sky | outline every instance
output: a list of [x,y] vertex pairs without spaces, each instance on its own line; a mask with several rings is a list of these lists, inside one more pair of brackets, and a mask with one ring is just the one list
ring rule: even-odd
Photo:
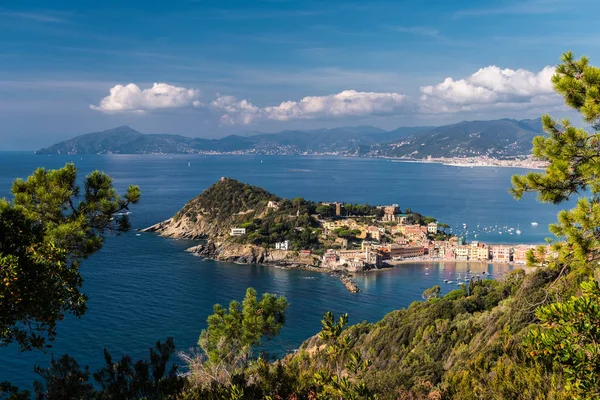
[[369,124],[386,129],[417,125],[440,125],[465,120],[507,118],[535,118],[547,112],[558,117],[573,115],[553,92],[550,79],[563,51],[590,57],[592,65],[600,65],[600,33],[595,26],[600,3],[595,0],[404,1],[222,0],[121,1],[55,0],[1,0],[0,5],[0,150],[32,150],[81,134],[127,125],[143,133],[167,133],[198,137],[220,137],[234,133],[254,131],[273,132],[288,129],[310,129]]

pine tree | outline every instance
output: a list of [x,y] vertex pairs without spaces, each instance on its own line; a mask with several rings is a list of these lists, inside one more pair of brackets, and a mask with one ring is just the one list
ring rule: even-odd
[[56,324],[69,312],[79,317],[85,313],[87,297],[80,291],[83,281],[79,271],[80,261],[102,248],[105,234],[112,232],[119,233],[129,229],[129,220],[123,212],[139,201],[140,193],[138,186],[130,186],[125,195],[121,197],[116,192],[109,176],[96,170],[85,178],[83,192],[76,183],[77,171],[73,164],[67,164],[64,168],[56,170],[37,169],[27,180],[16,179],[11,190],[15,199],[11,202],[0,198],[0,347],[16,342],[22,350],[41,349],[56,336]]
[[[534,138],[533,156],[549,163],[544,173],[530,173],[525,176],[514,176],[512,192],[519,199],[526,192],[537,192],[539,201],[559,204],[573,197],[579,197],[574,209],[561,211],[558,215],[558,222],[550,226],[550,230],[556,237],[552,245],[553,257],[541,249],[537,258],[530,254],[527,259],[533,264],[544,265],[561,270],[557,281],[570,273],[575,280],[581,280],[597,271],[600,260],[600,136],[596,130],[600,129],[600,69],[590,65],[586,56],[575,61],[571,52],[564,54],[552,80],[555,90],[564,97],[566,104],[579,112],[586,123],[590,124],[593,132],[573,126],[568,118],[558,122],[547,115],[542,118],[543,128],[547,135]],[[581,283],[581,296],[575,296],[568,300],[540,307],[535,314],[542,324],[533,328],[525,338],[524,343],[531,357],[563,368],[567,381],[565,386],[575,399],[591,399],[600,397],[600,345],[600,293],[597,282],[592,280]]]

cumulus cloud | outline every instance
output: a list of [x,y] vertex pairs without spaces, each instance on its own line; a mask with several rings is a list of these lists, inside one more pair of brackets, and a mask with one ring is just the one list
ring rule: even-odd
[[249,124],[260,114],[261,110],[246,100],[239,101],[233,96],[225,96],[217,95],[217,98],[211,102],[211,107],[219,113],[224,113],[221,117],[221,122],[227,124],[234,124],[238,122],[245,124]]
[[521,69],[516,70],[508,69],[501,69],[496,66],[488,66],[479,70],[465,79],[455,80],[449,77],[442,82],[436,85],[421,87],[421,96],[420,101],[421,111],[428,113],[438,113],[505,108],[511,109],[518,108],[534,108],[540,106],[555,104],[561,100],[553,91],[551,81],[555,68],[548,66],[536,73]]
[[107,113],[130,112],[143,112],[164,109],[195,107],[201,106],[199,99],[199,91],[195,89],[191,89],[170,85],[166,83],[154,83],[152,88],[142,89],[135,84],[131,83],[127,85],[117,85],[111,88],[108,96],[102,99],[98,105],[90,105],[91,109]]
[[388,115],[401,114],[407,111],[408,101],[406,96],[395,93],[361,92],[353,90],[346,90],[339,93],[325,96],[307,96],[298,101],[286,101],[274,106],[269,106],[261,108],[255,106],[245,100],[238,101],[234,96],[220,96],[210,104],[215,110],[219,110],[224,113],[221,118],[222,122],[231,123],[242,123],[247,124],[259,119],[283,121],[303,119],[314,119],[334,117],[349,117],[373,115]]

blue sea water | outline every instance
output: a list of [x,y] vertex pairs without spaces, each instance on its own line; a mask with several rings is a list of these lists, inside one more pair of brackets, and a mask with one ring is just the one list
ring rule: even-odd
[[[352,294],[335,278],[324,274],[264,267],[219,263],[193,256],[184,251],[192,242],[132,232],[117,238],[109,237],[103,249],[83,262],[84,291],[89,297],[87,314],[80,319],[69,317],[58,325],[58,337],[46,354],[39,352],[20,353],[16,347],[0,348],[0,381],[9,380],[24,388],[31,388],[34,364],[46,366],[51,356],[68,353],[94,370],[101,365],[103,348],[107,348],[115,358],[127,353],[136,358],[144,357],[155,342],[173,336],[179,349],[187,349],[195,345],[214,304],[242,298],[247,288],[286,295],[290,303],[286,323],[279,337],[267,344],[268,349],[277,356],[298,347],[303,340],[319,331],[322,314],[329,310],[349,313],[351,323],[379,320],[387,313],[418,300],[424,289],[440,283],[445,293],[457,287],[442,283],[445,278],[456,280],[457,273],[464,274],[469,266],[463,263],[406,264],[395,269],[355,277],[362,293]],[[400,163],[377,159],[332,157],[270,156],[127,155],[41,156],[24,153],[0,152],[0,197],[10,198],[10,185],[15,178],[28,176],[36,167],[57,168],[72,160],[83,176],[97,168],[110,174],[121,193],[130,184],[140,185],[143,200],[132,209],[131,220],[134,228],[142,228],[170,217],[188,201],[223,176],[235,178],[267,189],[282,197],[301,197],[324,201],[365,202],[372,204],[396,203],[449,224],[521,226],[522,235],[480,235],[479,240],[490,243],[541,243],[548,234],[547,225],[555,221],[559,207],[537,203],[532,195],[518,202],[508,194],[511,174],[528,172],[522,169],[494,168],[464,168],[434,164]],[[504,264],[472,267],[486,270],[496,278],[510,269]]]

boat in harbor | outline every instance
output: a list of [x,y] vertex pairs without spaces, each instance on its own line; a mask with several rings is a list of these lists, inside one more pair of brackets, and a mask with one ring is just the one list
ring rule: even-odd
[[531,225],[534,226],[538,226],[538,223],[536,222],[531,222]]

